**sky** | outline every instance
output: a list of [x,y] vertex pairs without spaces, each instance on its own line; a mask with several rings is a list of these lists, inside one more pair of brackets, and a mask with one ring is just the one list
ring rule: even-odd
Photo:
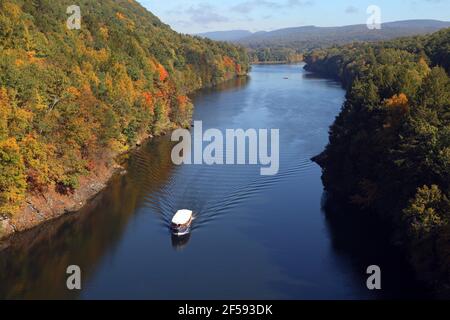
[[324,26],[338,26],[354,24],[365,24],[369,16],[366,9],[372,5],[380,6],[382,22],[386,22],[413,19],[432,19],[450,21],[450,0],[298,0],[137,0],[144,6],[175,30],[179,32],[192,34],[213,31],[235,30],[240,29],[254,31],[268,31],[283,28],[309,25]]

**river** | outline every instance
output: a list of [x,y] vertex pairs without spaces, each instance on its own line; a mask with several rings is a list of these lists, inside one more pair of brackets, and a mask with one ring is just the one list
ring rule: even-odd
[[[300,65],[264,65],[254,67],[249,77],[235,80],[214,88],[200,91],[193,98],[196,105],[194,119],[203,121],[203,128],[232,129],[280,129],[280,172],[274,176],[261,176],[259,166],[245,165],[236,166],[173,165],[170,156],[173,144],[168,136],[154,139],[132,154],[127,162],[128,175],[114,177],[106,190],[81,212],[69,215],[14,237],[8,247],[0,251],[0,298],[69,299],[370,299],[423,297],[425,293],[396,249],[389,245],[385,231],[362,212],[356,213],[326,200],[321,179],[321,169],[309,159],[321,152],[328,142],[328,129],[339,112],[346,93],[338,83],[308,74]],[[182,208],[194,209],[196,215],[191,236],[181,239],[172,237],[168,229],[173,213]],[[82,291],[69,291],[66,287],[66,267],[77,264],[82,269]],[[369,291],[366,286],[367,266],[380,265],[382,272],[382,291]]]

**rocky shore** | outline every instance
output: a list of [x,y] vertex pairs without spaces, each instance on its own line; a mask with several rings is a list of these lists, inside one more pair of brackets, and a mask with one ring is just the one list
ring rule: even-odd
[[[106,160],[98,161],[88,176],[79,177],[79,187],[69,194],[60,194],[54,186],[43,192],[38,193],[34,192],[28,194],[20,212],[12,217],[0,217],[0,241],[4,241],[16,233],[26,231],[36,227],[43,223],[60,217],[66,214],[77,212],[87,205],[94,198],[107,187],[108,183],[113,176],[117,174],[125,174],[126,170],[117,159],[122,155],[109,156],[105,156]],[[131,154],[135,149],[140,147],[147,141],[153,138],[152,134],[140,137],[135,148],[129,150],[126,154]]]
[[108,182],[114,174],[119,173],[125,169],[121,166],[116,164],[101,163],[87,176],[80,178],[80,185],[73,193],[66,195],[60,194],[53,187],[46,192],[38,193],[28,194],[24,205],[22,209],[18,214],[11,218],[1,218],[0,223],[0,239],[4,239],[17,232],[21,232],[36,227],[42,223],[59,217],[65,214],[78,211],[82,208],[94,197],[106,187]]

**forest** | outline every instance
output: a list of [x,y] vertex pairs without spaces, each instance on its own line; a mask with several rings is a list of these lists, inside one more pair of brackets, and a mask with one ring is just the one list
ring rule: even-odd
[[188,126],[191,120],[193,106],[187,95],[197,89],[214,85],[238,76],[246,75],[249,68],[249,60],[246,51],[238,46],[176,33],[134,0],[77,0],[81,10],[81,30],[69,30],[65,24],[69,16],[65,11],[74,2],[66,0],[0,0],[0,217],[9,217],[19,214],[28,194],[43,193],[52,188],[62,194],[68,194],[78,187],[80,177],[87,175],[101,162],[113,163],[116,156],[127,151],[143,138],[158,135],[177,127]]
[[[289,63],[302,61],[303,55],[318,49],[325,49],[333,46],[350,44],[357,42],[371,42],[386,41],[402,37],[420,35],[436,32],[444,28],[450,27],[450,22],[431,20],[408,20],[406,21],[392,22],[384,23],[380,30],[369,30],[366,25],[353,25],[338,27],[324,27],[308,26],[280,29],[268,32],[260,32],[247,34],[238,39],[229,39],[234,43],[243,45],[249,49],[250,55],[253,62],[263,63],[268,62],[285,62]],[[214,33],[212,33],[212,39],[214,39]]]
[[330,196],[346,199],[349,203],[375,213],[395,229],[393,239],[404,247],[419,277],[439,289],[447,289],[450,282],[450,109],[450,28],[430,35],[412,37],[377,43],[355,44],[314,51],[305,57],[307,70],[340,80],[347,90],[346,100],[339,115],[330,130],[330,141],[325,151],[314,159],[323,167],[323,181]]
[[255,64],[274,63],[297,63],[303,61],[303,54],[299,51],[291,48],[281,47],[266,47],[262,48],[255,48],[257,49],[248,48],[248,52],[251,62]]

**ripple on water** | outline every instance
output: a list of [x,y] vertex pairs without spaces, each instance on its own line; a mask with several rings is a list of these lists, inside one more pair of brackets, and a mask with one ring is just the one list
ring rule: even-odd
[[[161,164],[153,162],[149,149],[141,149],[135,156],[130,168],[133,183],[139,185],[143,200],[142,205],[145,209],[144,213],[153,214],[158,218],[160,227],[166,230],[170,227],[171,220],[175,212],[180,209],[186,208],[194,211],[193,231],[200,229],[233,212],[233,209],[258,196],[275,185],[293,177],[297,177],[311,171],[315,165],[309,158],[302,158],[294,152],[284,153],[282,157],[283,161],[278,174],[273,176],[260,176],[260,167],[256,166],[228,165],[217,166],[199,165],[183,165],[178,167],[168,164],[162,171]],[[155,180],[161,180],[161,172],[171,169],[171,174],[165,178],[165,182],[159,189],[154,190]]]

